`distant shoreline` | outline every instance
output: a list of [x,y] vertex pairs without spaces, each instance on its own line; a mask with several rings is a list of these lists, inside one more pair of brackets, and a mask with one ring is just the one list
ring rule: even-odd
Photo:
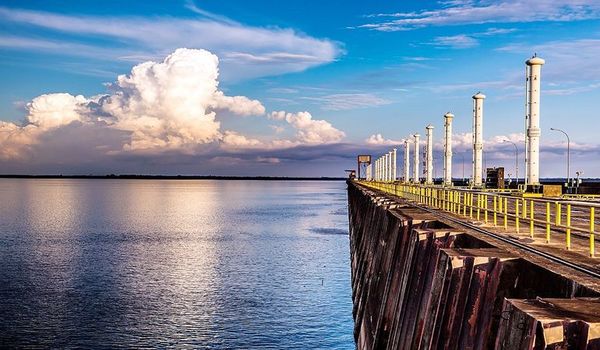
[[249,180],[272,181],[344,181],[348,179],[345,177],[287,177],[265,176],[200,176],[178,175],[92,175],[29,175],[7,174],[0,174],[0,178],[35,179],[133,179],[172,180]]

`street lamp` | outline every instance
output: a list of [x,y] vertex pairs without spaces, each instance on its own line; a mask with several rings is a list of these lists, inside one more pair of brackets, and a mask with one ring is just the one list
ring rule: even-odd
[[513,141],[506,139],[504,139],[503,142],[508,142],[512,144],[514,146],[515,150],[515,165],[516,181],[518,187],[519,176],[518,175],[518,149],[516,145]]
[[549,130],[556,131],[563,133],[567,138],[567,188],[569,191],[570,181],[570,139],[568,134],[564,131],[560,129],[554,128],[549,128],[551,129]]

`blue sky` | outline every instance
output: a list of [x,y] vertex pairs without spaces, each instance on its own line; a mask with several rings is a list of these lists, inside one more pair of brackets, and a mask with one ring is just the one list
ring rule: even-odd
[[[542,128],[541,176],[564,176],[565,144],[563,135],[549,131],[550,127],[565,129],[571,135],[573,170],[583,170],[586,176],[600,176],[600,166],[588,160],[598,158],[600,149],[594,127],[600,84],[600,2],[587,0],[563,1],[323,1],[293,2],[271,1],[133,1],[124,6],[122,1],[88,2],[4,1],[0,11],[0,120],[6,122],[0,130],[0,173],[149,173],[283,175],[342,175],[342,170],[353,166],[356,153],[380,154],[416,131],[422,134],[427,123],[435,126],[437,174],[441,175],[441,140],[444,112],[453,111],[455,117],[455,152],[470,161],[471,96],[480,90],[487,95],[484,108],[484,134],[487,165],[504,166],[513,173],[514,154],[504,138],[522,142],[524,118],[524,61],[535,53],[547,60],[542,72],[541,124]],[[192,73],[173,72],[164,60],[178,48],[203,49],[217,56],[219,76],[215,79],[209,74],[188,83]],[[149,91],[163,91],[174,86],[191,86],[190,96],[164,94],[157,101],[139,100]],[[183,60],[196,71],[212,60],[207,55],[179,53],[171,61]],[[118,75],[132,76],[132,67],[150,60],[158,65],[143,73],[153,79],[116,80]],[[199,87],[215,90],[199,104],[203,94]],[[35,100],[38,96],[68,92],[69,96],[53,96]],[[462,176],[461,166],[457,163],[454,176]],[[180,106],[191,106],[190,113]]]

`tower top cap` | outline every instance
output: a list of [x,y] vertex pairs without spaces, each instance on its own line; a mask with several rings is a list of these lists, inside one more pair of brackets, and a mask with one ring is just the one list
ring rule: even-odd
[[429,129],[434,129],[434,126],[430,124],[426,126],[426,129],[431,130]]
[[454,114],[453,114],[449,112],[448,112],[443,116],[446,118],[450,118],[450,119],[454,117]]
[[545,64],[545,60],[539,57],[535,56],[526,61],[526,64],[530,66],[535,65],[541,65]]
[[471,97],[474,99],[485,99],[486,97],[485,95],[480,92],[479,92],[473,96]]

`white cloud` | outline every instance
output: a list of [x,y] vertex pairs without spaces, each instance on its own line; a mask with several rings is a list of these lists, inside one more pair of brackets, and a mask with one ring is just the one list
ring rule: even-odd
[[211,106],[216,109],[222,109],[229,110],[236,114],[243,116],[260,115],[265,114],[265,109],[261,102],[257,100],[251,100],[244,96],[226,96],[221,92],[219,91],[214,94],[214,104]]
[[474,47],[479,45],[479,41],[469,35],[459,34],[461,35],[448,36],[444,36],[436,37],[431,43],[432,45],[441,46],[451,47],[453,48],[462,49]]
[[367,144],[372,145],[399,145],[403,144],[403,140],[397,140],[387,139],[382,136],[382,134],[378,133],[379,134],[374,134],[368,137],[365,141]]
[[[288,122],[296,131],[294,139],[257,139],[230,129],[222,131],[218,116],[224,111],[243,116],[252,115],[265,115],[265,107],[258,101],[242,96],[227,96],[218,89],[219,63],[217,56],[205,50],[178,49],[160,62],[147,62],[134,66],[129,75],[120,75],[114,83],[108,85],[109,93],[88,98],[62,93],[40,95],[25,105],[27,112],[23,126],[12,123],[0,122],[0,159],[24,159],[33,153],[32,149],[37,146],[37,151],[47,143],[57,143],[54,138],[65,137],[74,142],[61,143],[61,148],[79,142],[82,150],[104,151],[106,156],[158,155],[165,154],[198,155],[212,151],[231,153],[268,151],[305,145],[311,146],[338,142],[346,135],[324,120],[313,119],[309,112],[289,113],[283,111],[268,113],[267,118]],[[86,142],[86,137],[76,133],[94,134],[93,140]],[[283,131],[283,126],[271,125],[276,134]],[[264,162],[276,163],[271,159]]]
[[46,94],[36,97],[31,102],[27,103],[26,107],[28,111],[27,121],[35,126],[46,129],[68,124],[74,121],[81,121],[81,116],[87,109],[87,105],[90,101],[85,98],[81,95],[75,96],[65,93],[56,93],[54,94]]
[[339,142],[346,134],[332,126],[332,124],[324,120],[319,120],[313,119],[311,114],[307,112],[290,113],[283,111],[277,111],[271,113],[269,117],[275,120],[285,120],[297,130],[296,136],[298,142],[305,144],[318,144]]
[[[225,79],[238,79],[300,71],[333,61],[344,52],[339,44],[330,40],[314,38],[290,29],[272,27],[266,28],[247,26],[216,15],[209,16],[205,10],[201,18],[177,18],[166,16],[149,18],[137,17],[121,17],[78,15],[65,15],[48,12],[0,7],[0,20],[6,23],[12,23],[27,27],[35,26],[53,32],[61,32],[86,37],[102,37],[101,44],[94,45],[90,43],[83,45],[75,41],[42,40],[30,37],[0,37],[0,46],[26,50],[41,50],[57,54],[78,56],[91,51],[90,55],[100,59],[113,60],[117,59],[137,62],[141,60],[156,59],[180,47],[207,48],[222,58],[226,73]],[[194,6],[197,11],[203,11]]]
[[303,99],[308,100],[322,102],[322,110],[331,110],[335,111],[342,110],[348,110],[373,107],[389,104],[393,102],[369,93],[346,93],[344,94],[333,94],[316,97],[303,97]]
[[423,27],[491,23],[510,23],[548,21],[570,21],[600,18],[600,3],[595,0],[533,0],[529,1],[513,0],[496,1],[479,0],[475,1],[456,1],[446,2],[444,7],[434,10],[425,10],[418,12],[379,14],[368,16],[372,18],[388,18],[384,21],[365,24],[357,27],[366,29],[382,31],[391,31],[410,30]]
[[239,115],[262,115],[266,111],[260,102],[243,96],[226,96],[218,88],[218,57],[204,50],[178,49],[159,63],[146,62],[133,67],[130,74],[119,76],[116,82],[109,85],[110,94],[89,99],[64,93],[48,94],[34,98],[27,106],[26,124],[22,127],[12,123],[2,123],[0,143],[6,157],[15,155],[19,146],[29,146],[37,143],[40,135],[45,131],[67,125],[74,121],[102,125],[107,128],[130,132],[130,139],[123,147],[124,151],[152,153],[174,150],[182,152],[193,152],[198,145],[221,141],[228,146],[257,146],[257,141],[229,131],[223,135],[220,130],[220,123],[216,118],[216,111],[226,110]]
[[237,132],[233,131],[225,131],[222,140],[224,148],[237,149],[244,149],[251,148],[264,147],[264,145],[261,141],[257,139],[249,138]]

